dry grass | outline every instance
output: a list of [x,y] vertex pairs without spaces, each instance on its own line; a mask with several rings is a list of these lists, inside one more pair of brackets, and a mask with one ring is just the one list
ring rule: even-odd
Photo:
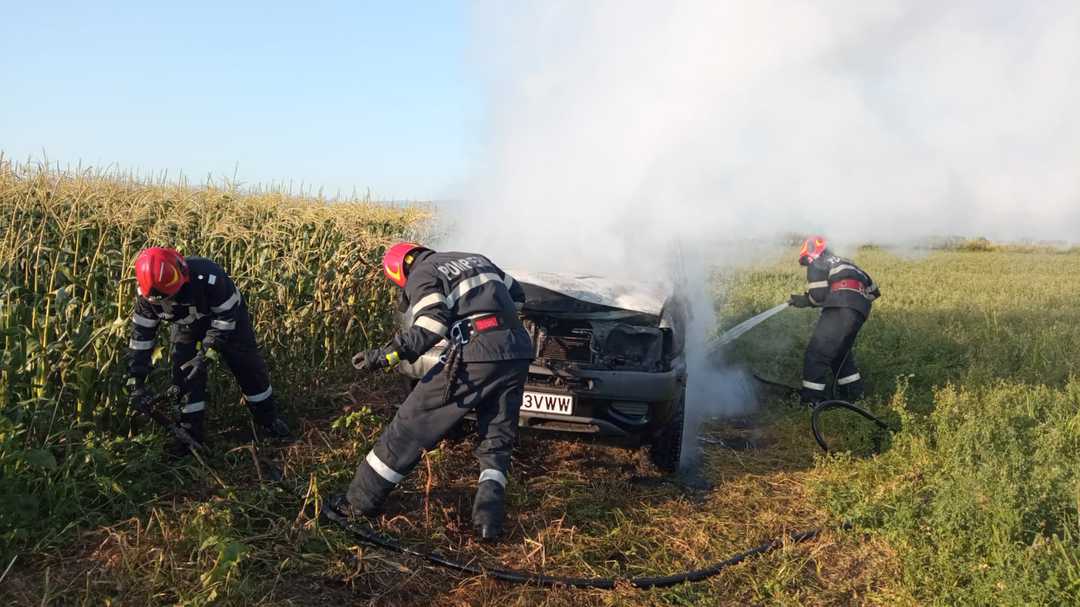
[[[826,531],[821,537],[748,561],[704,583],[648,592],[625,587],[612,591],[534,588],[452,573],[412,559],[362,546],[336,528],[312,519],[309,500],[331,488],[340,489],[378,430],[377,419],[361,413],[364,421],[330,430],[331,418],[305,419],[303,440],[276,453],[294,490],[286,493],[255,479],[249,457],[240,453],[218,459],[226,487],[194,469],[192,484],[149,505],[145,514],[82,534],[77,546],[19,563],[7,588],[16,604],[39,604],[43,597],[57,604],[95,604],[109,596],[120,604],[169,603],[197,604],[214,598],[221,604],[313,605],[331,602],[364,605],[732,605],[755,604],[826,605],[913,603],[895,584],[898,560],[883,542],[846,532]],[[739,451],[707,445],[701,471],[714,484],[710,490],[689,489],[659,475],[639,452],[525,434],[515,457],[510,495],[510,530],[507,539],[494,547],[477,543],[468,524],[476,473],[471,436],[432,451],[390,502],[379,526],[407,543],[432,548],[463,560],[562,575],[631,576],[667,573],[700,567],[790,531],[829,525],[830,517],[813,503],[805,488],[815,475],[811,446],[778,433],[798,431],[783,425],[762,425],[768,418],[790,412],[769,410],[754,418],[711,427],[709,433],[727,436],[753,432],[764,448]],[[333,415],[362,412],[364,403],[387,401],[386,386],[374,394],[355,389]],[[230,544],[242,547],[236,566],[226,564]],[[40,584],[47,569],[50,586]]]

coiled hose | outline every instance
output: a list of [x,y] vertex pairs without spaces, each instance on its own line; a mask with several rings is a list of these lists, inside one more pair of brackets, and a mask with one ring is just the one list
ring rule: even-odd
[[865,410],[849,402],[840,400],[827,400],[819,403],[815,406],[811,414],[811,426],[815,440],[818,444],[825,452],[829,452],[829,448],[825,440],[820,431],[819,424],[819,419],[821,414],[828,410],[842,408],[856,413],[873,422],[880,428],[884,430],[891,431],[887,423]]
[[[847,401],[832,399],[818,403],[813,409],[811,415],[811,427],[816,443],[826,452],[830,451],[828,445],[820,431],[820,415],[826,411],[833,409],[845,409],[856,413],[868,420],[872,421],[881,429],[892,432],[892,428],[885,422],[866,410]],[[767,379],[754,372],[753,378],[763,384],[786,390],[797,394],[800,390],[795,387],[779,382]]]

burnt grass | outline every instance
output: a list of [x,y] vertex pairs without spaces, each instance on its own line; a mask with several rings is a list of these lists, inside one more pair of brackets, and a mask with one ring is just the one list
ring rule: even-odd
[[471,454],[476,437],[466,432],[429,453],[392,498],[376,526],[410,547],[437,551],[456,560],[556,575],[626,577],[667,574],[701,567],[790,532],[824,526],[821,537],[753,558],[705,582],[645,591],[622,585],[614,591],[540,588],[451,572],[412,558],[363,545],[331,523],[320,522],[314,512],[318,497],[345,488],[353,469],[404,392],[396,385],[352,386],[321,411],[295,421],[303,436],[292,445],[262,450],[262,456],[285,470],[282,487],[260,477],[248,446],[235,440],[238,431],[223,421],[207,468],[189,460],[133,518],[76,533],[71,541],[17,560],[2,586],[6,600],[15,605],[67,604],[388,605],[520,605],[845,604],[904,600],[889,589],[899,567],[891,550],[877,540],[836,529],[836,520],[814,505],[804,489],[814,474],[816,448],[805,427],[806,415],[777,395],[764,392],[757,414],[713,422],[702,430],[700,465],[683,478],[663,475],[650,464],[646,452],[524,431],[514,456],[505,540],[493,545],[479,544],[470,529],[471,500],[478,468]]

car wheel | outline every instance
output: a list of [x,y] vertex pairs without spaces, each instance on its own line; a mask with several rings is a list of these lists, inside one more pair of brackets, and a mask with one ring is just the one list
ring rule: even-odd
[[655,433],[649,448],[650,459],[660,469],[668,473],[673,473],[678,471],[681,456],[685,414],[685,387],[677,399],[672,402],[667,420]]

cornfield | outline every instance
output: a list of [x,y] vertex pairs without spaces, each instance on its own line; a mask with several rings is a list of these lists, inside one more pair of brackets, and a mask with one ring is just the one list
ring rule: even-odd
[[[186,255],[202,255],[217,261],[230,273],[250,307],[276,390],[284,403],[346,378],[348,354],[388,337],[393,299],[384,281],[375,279],[384,245],[420,229],[428,212],[420,207],[395,208],[367,201],[333,203],[274,192],[245,193],[229,187],[191,187],[182,183],[151,182],[126,175],[16,165],[0,159],[0,420],[0,513],[0,539],[21,520],[10,511],[47,506],[37,502],[69,465],[82,467],[70,474],[85,474],[76,449],[124,432],[128,422],[124,391],[126,345],[135,290],[132,262],[139,251],[148,246],[172,246]],[[232,381],[217,381],[215,398],[221,405],[238,398]],[[154,361],[167,354],[166,331],[160,331]],[[167,365],[160,363],[153,380],[166,384]]]

